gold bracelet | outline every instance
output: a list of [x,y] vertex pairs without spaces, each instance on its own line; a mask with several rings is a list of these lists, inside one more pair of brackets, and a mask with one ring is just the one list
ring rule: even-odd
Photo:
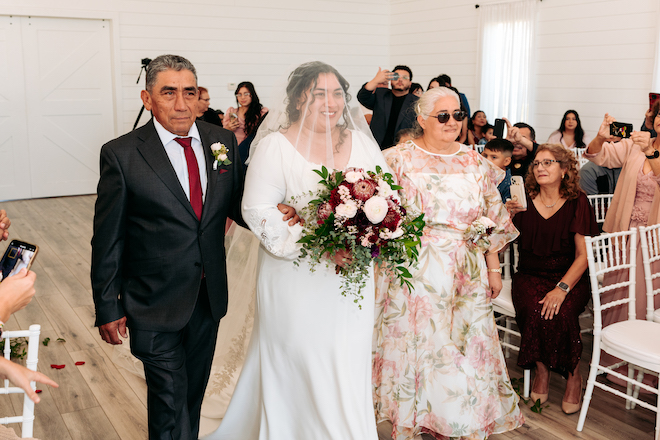
[[502,271],[502,267],[495,269],[488,269],[486,270],[490,273],[500,273],[501,275]]

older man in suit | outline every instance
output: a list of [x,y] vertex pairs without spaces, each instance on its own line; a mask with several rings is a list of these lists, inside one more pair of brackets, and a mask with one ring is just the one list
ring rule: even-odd
[[[154,117],[144,126],[104,145],[101,151],[100,170],[92,244],[92,283],[96,314],[96,324],[103,339],[110,344],[122,344],[118,334],[126,337],[126,327],[130,329],[131,352],[143,362],[148,388],[149,439],[198,439],[200,408],[211,366],[219,321],[227,311],[227,281],[224,243],[225,223],[228,216],[241,225],[240,204],[243,187],[244,173],[234,135],[225,129],[195,120],[198,102],[197,76],[194,66],[185,58],[173,55],[163,55],[153,60],[147,70],[147,84],[141,95],[145,107]],[[222,144],[227,150],[226,159],[217,164],[211,147],[218,148]]]
[[[401,130],[414,127],[416,117],[414,106],[419,97],[409,93],[412,82],[412,71],[406,66],[399,65],[394,68],[393,72],[379,69],[375,77],[370,81],[364,84],[357,94],[358,101],[364,106],[373,111],[370,126],[374,137],[382,150],[389,148],[393,145],[397,132]],[[381,88],[377,85],[387,81],[391,81],[391,88]]]

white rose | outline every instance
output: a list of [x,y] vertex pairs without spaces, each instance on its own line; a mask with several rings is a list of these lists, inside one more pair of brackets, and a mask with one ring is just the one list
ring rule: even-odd
[[345,180],[350,183],[355,183],[360,180],[362,179],[362,172],[350,171],[345,174]]
[[383,180],[379,180],[378,185],[378,195],[383,197],[386,198],[393,195],[394,193],[390,186],[387,182]]
[[401,237],[404,233],[403,229],[399,227],[391,234],[390,239],[395,239]]
[[227,155],[225,154],[219,154],[217,158],[219,162],[220,160],[221,162],[226,160],[227,159]]
[[369,221],[374,224],[378,224],[384,219],[387,214],[388,210],[388,204],[386,199],[382,197],[378,196],[373,196],[368,200],[364,203],[363,210]]
[[225,147],[224,144],[223,144],[219,142],[215,142],[217,143],[213,143],[210,147],[212,151],[216,151],[221,149]]
[[357,211],[357,205],[352,202],[348,202],[340,204],[336,208],[336,214],[343,217],[348,218],[352,218],[356,215]]

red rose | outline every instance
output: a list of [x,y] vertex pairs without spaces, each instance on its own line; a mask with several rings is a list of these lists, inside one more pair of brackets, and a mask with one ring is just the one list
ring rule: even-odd
[[372,181],[368,180],[361,180],[353,184],[352,194],[355,198],[359,200],[366,201],[371,198],[374,194],[377,187]]
[[330,196],[329,203],[333,209],[340,204],[341,204],[341,199],[338,190],[338,188],[334,188],[336,189],[333,189]]

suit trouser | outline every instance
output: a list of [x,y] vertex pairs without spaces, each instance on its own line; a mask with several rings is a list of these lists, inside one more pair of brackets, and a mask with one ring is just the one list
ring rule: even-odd
[[148,416],[149,440],[190,440],[198,438],[201,405],[209,376],[217,339],[218,323],[212,318],[205,278],[201,285],[196,306],[187,325],[178,332],[159,332],[131,329],[130,340],[132,353],[143,362],[148,389]]

